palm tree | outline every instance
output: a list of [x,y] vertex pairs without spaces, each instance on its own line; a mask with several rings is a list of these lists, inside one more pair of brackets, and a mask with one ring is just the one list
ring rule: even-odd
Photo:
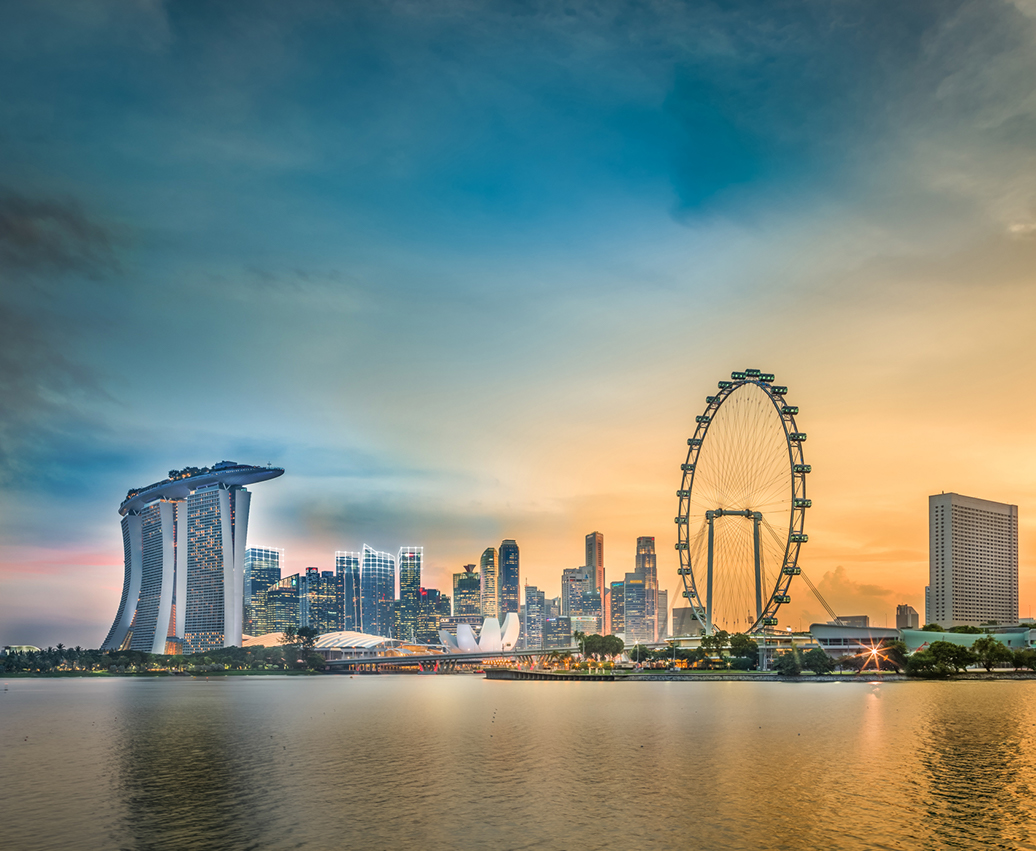
[[579,643],[580,647],[580,651],[581,655],[585,654],[583,649],[585,644],[586,633],[577,630],[573,632],[573,638]]

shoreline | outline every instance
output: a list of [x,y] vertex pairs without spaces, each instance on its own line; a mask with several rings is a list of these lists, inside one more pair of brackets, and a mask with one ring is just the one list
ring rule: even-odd
[[975,671],[943,677],[912,677],[891,672],[873,672],[814,675],[784,676],[769,672],[755,673],[742,672],[734,673],[704,671],[685,673],[668,672],[652,673],[619,673],[607,675],[595,675],[572,672],[529,671],[512,669],[497,669],[486,672],[486,679],[506,681],[580,681],[595,682],[599,681],[618,682],[747,682],[814,683],[818,682],[875,684],[901,682],[960,681],[964,682],[985,681],[1036,681],[1036,672],[991,671]]

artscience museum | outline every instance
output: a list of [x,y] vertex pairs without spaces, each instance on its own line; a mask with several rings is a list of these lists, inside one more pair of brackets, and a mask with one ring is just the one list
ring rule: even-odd
[[440,630],[439,635],[443,645],[449,653],[498,653],[513,649],[518,641],[520,630],[520,623],[517,615],[510,611],[505,617],[502,626],[496,617],[488,617],[484,621],[477,640],[471,627],[468,623],[458,623],[456,636],[451,635],[447,630]]

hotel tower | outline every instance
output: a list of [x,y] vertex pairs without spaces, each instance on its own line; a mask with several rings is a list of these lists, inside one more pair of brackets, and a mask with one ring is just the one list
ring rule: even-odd
[[250,466],[224,461],[209,468],[187,468],[171,471],[168,479],[142,488],[130,490],[120,508],[124,553],[124,584],[118,612],[101,649],[107,650],[130,649],[153,653],[175,652],[180,646],[186,655],[221,647],[241,646],[244,609],[244,563],[250,492],[243,486],[278,477],[285,471],[280,468]]

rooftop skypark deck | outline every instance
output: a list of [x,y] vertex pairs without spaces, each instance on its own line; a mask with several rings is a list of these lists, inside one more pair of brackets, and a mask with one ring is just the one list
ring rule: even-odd
[[210,467],[197,468],[191,467],[170,471],[169,478],[145,487],[130,489],[126,498],[119,508],[120,515],[136,512],[149,503],[159,499],[183,499],[192,491],[211,484],[221,483],[231,486],[242,486],[279,477],[284,474],[284,469],[271,466],[255,466],[222,461]]

